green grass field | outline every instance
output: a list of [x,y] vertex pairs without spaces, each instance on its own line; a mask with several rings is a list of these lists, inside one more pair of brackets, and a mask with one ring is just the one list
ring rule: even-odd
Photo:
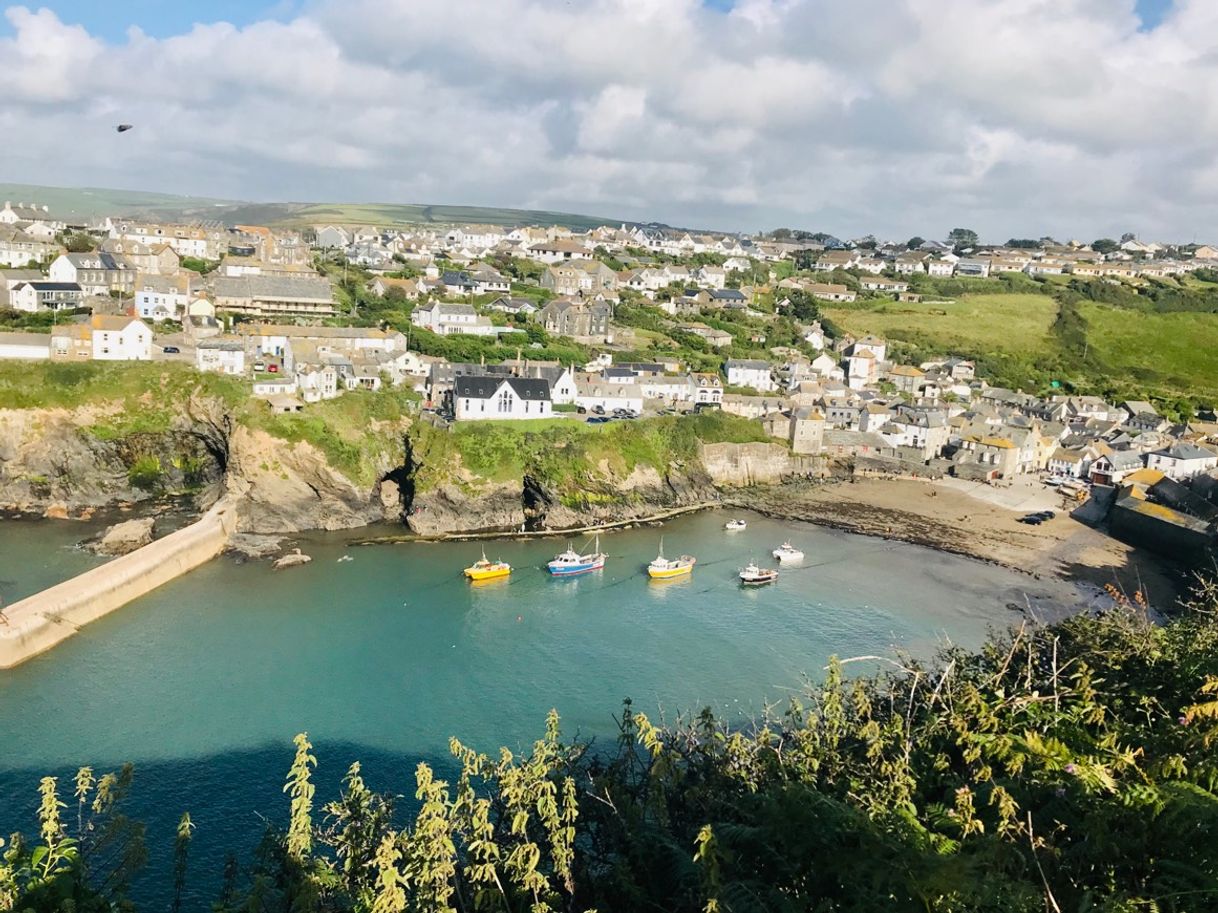
[[453,224],[469,223],[505,226],[530,225],[562,225],[574,230],[585,230],[607,224],[616,224],[621,221],[560,212],[483,207],[412,204],[365,204],[327,203],[306,205],[280,220],[283,224],[306,225],[327,223],[385,225],[413,223],[430,223]]
[[1135,311],[1086,302],[1080,309],[1088,324],[1087,338],[1094,355],[1115,376],[1123,376],[1137,384],[1190,395],[1201,399],[1218,400],[1218,324],[1218,315],[1206,313],[1159,313]]
[[947,354],[955,352],[977,356],[993,352],[1034,353],[1050,346],[1049,331],[1058,311],[1055,301],[1048,296],[1032,294],[972,294],[954,301],[914,303],[883,301],[850,308],[825,307],[824,313],[834,324],[855,335],[875,334],[888,339],[912,343],[929,350]]

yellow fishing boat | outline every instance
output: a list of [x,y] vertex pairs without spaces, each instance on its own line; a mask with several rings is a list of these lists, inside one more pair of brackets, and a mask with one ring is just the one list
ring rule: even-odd
[[659,555],[648,565],[647,571],[650,579],[663,580],[672,579],[688,575],[691,573],[696,560],[693,556],[683,555],[677,559],[666,559],[663,554],[663,540],[661,539]]
[[482,557],[472,565],[464,569],[464,575],[472,581],[481,581],[507,577],[511,574],[512,567],[507,563],[502,561],[490,562],[483,551]]

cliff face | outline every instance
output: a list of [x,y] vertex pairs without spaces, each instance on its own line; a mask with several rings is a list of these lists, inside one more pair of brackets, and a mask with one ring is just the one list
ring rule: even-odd
[[0,507],[25,512],[45,512],[75,514],[112,503],[144,500],[166,491],[204,493],[217,490],[224,473],[225,459],[223,444],[218,444],[213,426],[184,417],[181,423],[167,430],[115,432],[115,412],[93,406],[75,410],[0,410]]
[[[457,480],[414,493],[406,520],[412,531],[424,535],[499,529],[560,530],[645,518],[669,509],[718,501],[726,490],[760,484],[773,484],[796,476],[820,475],[821,461],[805,457],[793,457],[783,445],[760,443],[722,443],[702,446],[698,460],[669,466],[663,473],[650,466],[637,465],[625,477],[615,473],[604,462],[577,486],[558,487],[533,477],[490,484],[457,468]],[[425,467],[413,466],[413,473]]]
[[[399,520],[402,513],[401,495],[397,483],[387,479],[366,491],[329,465],[322,451],[305,442],[288,443],[260,431],[237,427],[229,439],[229,462],[224,486],[238,504],[238,531],[248,533],[275,534],[317,529],[334,530],[359,527],[383,520]],[[395,468],[387,465],[383,470],[387,475]]]
[[74,516],[108,504],[142,501],[168,492],[193,494],[202,510],[227,493],[237,506],[238,532],[274,535],[314,529],[335,530],[404,519],[412,531],[425,535],[481,530],[562,529],[641,519],[666,510],[719,500],[723,491],[820,474],[820,461],[791,455],[785,446],[773,443],[719,443],[700,446],[695,454],[662,468],[638,461],[629,471],[605,458],[560,482],[540,476],[489,479],[466,470],[452,447],[415,454],[406,436],[408,418],[377,426],[379,449],[362,448],[364,484],[353,481],[319,447],[304,441],[286,441],[261,429],[235,423],[222,401],[195,397],[181,404],[168,428],[143,428],[137,415],[115,408],[0,410],[0,508]]
[[94,406],[70,410],[0,410],[0,509],[74,517],[109,504],[144,501],[168,493],[194,495],[200,509],[208,507],[225,491],[236,497],[240,532],[277,534],[313,529],[354,528],[385,519],[400,520],[402,509],[400,488],[391,477],[401,466],[401,457],[386,460],[381,479],[365,488],[357,485],[331,466],[323,453],[306,442],[285,442],[264,432],[236,425],[221,401],[193,398],[182,405],[168,429],[144,430],[120,409]]

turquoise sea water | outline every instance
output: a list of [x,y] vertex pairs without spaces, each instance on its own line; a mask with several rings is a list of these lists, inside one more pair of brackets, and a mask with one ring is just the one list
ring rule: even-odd
[[[573,579],[551,579],[539,568],[565,544],[560,540],[487,542],[486,553],[517,568],[509,580],[471,586],[459,572],[481,554],[480,543],[351,546],[335,535],[300,540],[314,562],[277,573],[265,562],[218,560],[91,625],[58,648],[0,677],[0,831],[34,830],[35,786],[43,773],[68,773],[86,762],[104,770],[131,759],[138,766],[133,811],[149,819],[153,866],[166,870],[174,822],[187,809],[198,826],[192,881],[202,901],[220,878],[224,845],[250,846],[261,832],[261,819],[286,820],[281,787],[295,732],[308,729],[319,759],[319,801],[327,800],[350,761],[361,760],[370,786],[409,795],[419,759],[444,767],[450,734],[481,750],[526,744],[541,734],[547,709],[558,708],[566,735],[611,736],[622,697],[667,720],[708,705],[733,718],[752,716],[820,674],[830,653],[848,657],[906,649],[925,655],[946,641],[976,646],[990,628],[1019,620],[1010,603],[1052,615],[1087,602],[1072,588],[934,551],[748,515],[748,531],[724,533],[725,514],[713,512],[601,537],[610,558],[605,571]],[[64,547],[76,533],[70,525],[0,523],[0,593],[9,601],[95,561]],[[808,554],[803,567],[784,571],[773,587],[741,589],[737,569],[789,538]],[[662,533],[669,556],[687,552],[699,558],[691,579],[651,583],[641,571],[656,552]],[[145,879],[140,895],[157,900],[170,880],[163,870]]]

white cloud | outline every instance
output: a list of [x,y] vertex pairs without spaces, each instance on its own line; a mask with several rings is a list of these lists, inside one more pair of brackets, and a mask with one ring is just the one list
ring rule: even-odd
[[[1129,230],[1167,237],[1209,237],[1218,190],[1218,5],[1211,0],[1179,0],[1158,28],[1142,32],[1131,0],[741,0],[726,14],[695,0],[314,0],[293,18],[239,28],[220,22],[161,39],[134,29],[123,43],[108,44],[46,11],[11,6],[5,14],[15,34],[0,41],[0,129],[5,130],[5,175],[13,181],[138,187],[256,199],[349,199],[545,207],[708,227],[757,228],[787,224],[845,234],[936,235],[966,223],[993,239],[1044,234],[1089,237]],[[110,128],[121,120],[138,126],[120,137]]]

